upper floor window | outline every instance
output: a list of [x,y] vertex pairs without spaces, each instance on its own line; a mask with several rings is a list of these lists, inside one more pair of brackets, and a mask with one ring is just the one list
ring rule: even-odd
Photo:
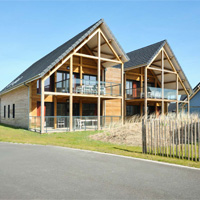
[[[70,77],[69,72],[63,71],[58,71],[57,74],[57,79],[56,86],[57,92],[64,92],[69,93],[69,89],[70,83],[69,79]],[[73,73],[73,89],[75,89],[77,85],[80,85],[80,74],[76,73]]]
[[137,97],[140,93],[140,83],[139,81],[131,80],[127,80],[126,83],[126,93],[128,98],[131,97]]
[[84,81],[87,86],[87,84],[90,85],[96,85],[97,83],[97,76],[95,75],[88,75],[84,74],[83,77]]
[[[52,75],[45,80],[44,87],[45,91],[54,91],[54,74]],[[37,94],[40,94],[41,92],[41,80],[40,78],[37,82]]]

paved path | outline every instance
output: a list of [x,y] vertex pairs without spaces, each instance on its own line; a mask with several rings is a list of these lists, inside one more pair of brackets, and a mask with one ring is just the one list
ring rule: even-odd
[[164,165],[143,161],[114,156],[99,154],[91,152],[79,151],[71,149],[50,146],[30,145],[13,144],[5,143],[0,143],[0,199],[200,199],[200,171],[196,170],[177,167]]

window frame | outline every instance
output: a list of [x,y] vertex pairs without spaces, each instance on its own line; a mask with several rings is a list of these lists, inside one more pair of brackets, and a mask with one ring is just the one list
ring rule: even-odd
[[15,116],[15,104],[13,104],[13,106],[12,110],[13,108],[12,113],[13,116],[12,116],[14,120]]
[[10,105],[8,105],[8,118],[10,118]]

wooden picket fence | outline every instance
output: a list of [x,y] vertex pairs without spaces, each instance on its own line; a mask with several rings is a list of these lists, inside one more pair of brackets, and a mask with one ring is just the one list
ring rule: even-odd
[[168,157],[175,157],[181,159],[185,159],[195,161],[200,161],[200,120],[182,119],[144,119],[142,123],[142,141],[143,153],[156,155]]

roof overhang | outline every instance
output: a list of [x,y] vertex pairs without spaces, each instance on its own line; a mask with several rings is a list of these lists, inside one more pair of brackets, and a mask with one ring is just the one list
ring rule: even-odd
[[182,81],[183,80],[184,80],[183,85],[184,83],[185,87],[190,95],[191,93],[192,95],[193,91],[192,88],[186,76],[179,63],[175,55],[172,50],[167,41],[166,42],[164,46],[165,50],[170,58],[171,58],[171,63],[172,61],[173,65],[178,73]]

